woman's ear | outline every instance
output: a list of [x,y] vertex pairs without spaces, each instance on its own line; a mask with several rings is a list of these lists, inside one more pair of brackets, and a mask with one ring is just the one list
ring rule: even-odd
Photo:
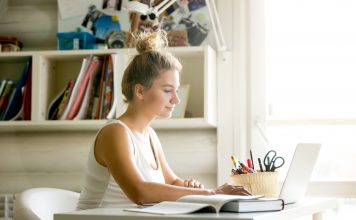
[[143,100],[144,96],[144,92],[145,88],[142,84],[136,84],[134,87],[134,94],[137,98],[139,100]]

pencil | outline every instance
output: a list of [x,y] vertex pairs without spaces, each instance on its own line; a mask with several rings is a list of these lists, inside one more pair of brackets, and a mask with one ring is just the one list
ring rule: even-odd
[[262,165],[261,160],[262,159],[258,158],[259,168],[260,166],[260,172],[264,172],[263,169]]
[[252,150],[250,148],[250,158],[252,162],[252,167],[254,170],[254,166],[253,157]]

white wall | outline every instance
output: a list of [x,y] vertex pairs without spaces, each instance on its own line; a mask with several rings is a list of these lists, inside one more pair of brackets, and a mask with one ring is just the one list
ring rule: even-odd
[[[14,132],[0,134],[0,194],[7,193],[15,193],[27,188],[36,187],[57,187],[79,191],[84,173],[87,156],[89,147],[95,136],[95,132],[26,132],[22,133]],[[161,131],[157,132],[161,139],[167,159],[174,171],[183,178],[189,178],[193,177],[203,182],[209,188],[216,185],[216,131],[214,130],[193,130],[183,131],[179,130]]]
[[57,16],[57,12],[56,1],[45,1],[39,4],[39,1],[31,0],[21,1],[9,0],[9,4],[7,9],[1,16],[0,12],[0,36],[15,36],[24,43],[24,50],[33,50],[56,49]]

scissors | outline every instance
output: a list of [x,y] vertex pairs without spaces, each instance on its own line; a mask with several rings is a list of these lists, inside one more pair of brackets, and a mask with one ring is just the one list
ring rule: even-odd
[[263,162],[265,166],[265,171],[269,171],[273,172],[274,171],[278,168],[282,167],[284,165],[285,161],[283,157],[277,156],[277,154],[275,150],[271,150],[269,151],[268,151],[264,158]]

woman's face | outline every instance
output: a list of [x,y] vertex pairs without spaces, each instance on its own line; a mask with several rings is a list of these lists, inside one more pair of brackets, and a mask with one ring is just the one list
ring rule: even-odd
[[177,92],[180,84],[179,79],[179,73],[175,70],[166,70],[161,73],[159,78],[153,81],[152,87],[144,92],[144,97],[143,101],[150,111],[157,116],[163,118],[170,118],[174,109],[175,105],[177,105],[180,101]]

